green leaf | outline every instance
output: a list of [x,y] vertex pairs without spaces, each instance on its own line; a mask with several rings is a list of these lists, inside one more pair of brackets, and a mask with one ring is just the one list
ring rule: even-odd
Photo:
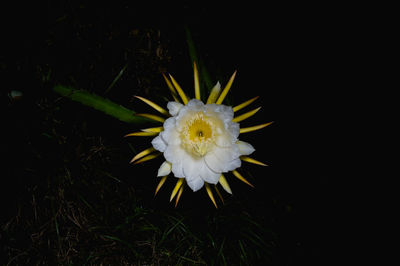
[[129,123],[138,123],[151,122],[151,120],[142,117],[134,116],[135,112],[124,107],[98,95],[82,90],[77,90],[71,87],[59,85],[54,87],[54,91],[59,94],[72,100],[93,108],[103,112],[120,120],[121,121]]

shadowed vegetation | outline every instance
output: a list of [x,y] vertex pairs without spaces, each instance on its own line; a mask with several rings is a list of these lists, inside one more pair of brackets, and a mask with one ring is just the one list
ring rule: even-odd
[[[209,41],[222,32],[216,27],[207,38],[210,29],[205,30],[198,26],[198,20],[213,10],[183,6],[181,11],[186,11],[186,25],[168,22],[169,13],[159,12],[163,14],[161,22],[153,23],[137,19],[142,11],[133,3],[110,7],[60,1],[40,7],[34,18],[21,16],[27,29],[18,28],[14,32],[27,32],[14,38],[8,54],[1,57],[1,69],[8,82],[1,99],[7,109],[4,148],[7,153],[2,195],[11,195],[3,200],[0,238],[2,265],[294,265],[319,256],[319,238],[312,234],[318,219],[304,219],[309,209],[303,206],[316,206],[311,181],[301,181],[289,164],[279,163],[286,151],[278,152],[292,136],[287,133],[282,135],[274,126],[262,133],[253,133],[255,147],[261,149],[256,155],[272,167],[259,167],[244,163],[243,174],[256,188],[247,187],[231,175],[226,175],[234,194],[222,193],[224,204],[215,194],[219,209],[215,209],[204,190],[194,193],[186,188],[176,209],[168,200],[175,182],[166,182],[155,198],[154,192],[159,180],[156,176],[161,158],[138,165],[128,164],[134,155],[149,147],[150,139],[123,138],[126,134],[142,128],[144,119],[139,126],[129,115],[131,111],[145,112],[151,108],[133,96],[140,95],[165,107],[170,96],[161,74],[167,71],[174,74],[188,92],[193,87],[191,61],[198,60],[201,73],[202,96],[218,79],[223,85],[239,64],[236,60],[245,60],[234,89],[228,96],[228,101],[237,104],[263,93],[250,83],[256,63],[245,68],[248,50],[229,52],[227,41]],[[270,93],[266,100],[261,100],[267,121],[275,119],[274,108],[280,105],[272,100],[278,94]],[[117,103],[106,115],[79,102],[95,107],[110,101]],[[76,102],[68,88],[88,98]],[[213,22],[221,13],[211,13]],[[241,39],[232,33],[229,40]],[[119,113],[125,119],[114,119]],[[266,53],[258,46],[260,54]],[[109,14],[109,8],[116,14]]]

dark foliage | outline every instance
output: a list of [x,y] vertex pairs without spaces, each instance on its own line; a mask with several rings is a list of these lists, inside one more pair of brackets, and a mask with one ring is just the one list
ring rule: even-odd
[[[334,114],[331,108],[337,96],[333,92],[339,82],[334,77],[344,73],[332,66],[340,59],[335,26],[321,14],[313,16],[297,12],[296,7],[248,6],[232,8],[183,5],[121,3],[95,4],[70,1],[50,2],[29,7],[10,7],[6,31],[5,47],[0,59],[5,84],[1,96],[6,115],[4,145],[6,160],[2,180],[1,253],[4,265],[296,265],[304,263],[326,265],[334,229],[330,227],[332,172],[334,165],[326,151],[333,150],[336,141],[328,138],[331,129],[327,122]],[[256,146],[256,158],[269,164],[267,169],[244,163],[243,172],[256,187],[251,189],[229,175],[233,196],[224,193],[225,204],[215,209],[204,191],[193,193],[186,189],[177,208],[167,201],[173,184],[168,181],[157,196],[152,197],[158,180],[155,176],[162,159],[135,166],[127,164],[134,154],[148,147],[147,139],[123,139],[124,135],[138,129],[55,94],[51,89],[59,83],[96,93],[135,111],[149,110],[147,106],[135,99],[133,95],[143,95],[162,105],[167,102],[168,90],[160,74],[165,71],[171,72],[189,92],[192,87],[192,70],[185,38],[185,27],[190,28],[197,50],[213,79],[225,82],[234,70],[238,69],[238,76],[228,100],[236,104],[259,94],[262,111],[246,123],[276,121],[272,127],[242,137]],[[22,98],[12,98],[12,91],[22,92]]]

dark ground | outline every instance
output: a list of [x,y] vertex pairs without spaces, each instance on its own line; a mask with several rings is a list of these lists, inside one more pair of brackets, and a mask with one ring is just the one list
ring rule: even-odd
[[[217,265],[326,265],[340,257],[342,250],[338,233],[337,190],[344,182],[336,177],[333,153],[338,142],[334,137],[338,130],[334,124],[341,120],[342,113],[337,103],[350,84],[344,85],[352,61],[344,58],[351,49],[351,29],[344,30],[342,14],[322,5],[317,13],[304,6],[225,7],[184,5],[180,6],[158,5],[139,6],[132,2],[106,5],[62,1],[34,6],[4,8],[4,47],[0,59],[3,82],[1,97],[5,115],[3,145],[6,158],[1,183],[3,199],[0,240],[2,264],[7,265],[184,265],[198,264]],[[245,125],[275,121],[274,125],[242,137],[256,147],[255,158],[268,163],[267,168],[244,163],[242,171],[255,186],[254,190],[229,176],[233,196],[224,193],[225,203],[216,211],[203,189],[195,194],[186,189],[176,210],[168,201],[173,184],[168,181],[157,197],[152,198],[157,181],[155,176],[162,159],[135,166],[127,164],[135,153],[149,146],[148,139],[138,138],[124,139],[124,135],[142,127],[138,125],[128,125],[82,105],[60,97],[51,90],[55,84],[69,85],[99,94],[135,111],[150,112],[148,107],[134,99],[133,95],[142,95],[164,106],[168,90],[160,74],[163,70],[172,73],[188,91],[192,94],[192,70],[186,44],[184,25],[190,29],[198,51],[212,76],[224,83],[236,68],[238,74],[228,99],[236,104],[257,95],[262,97],[255,103],[263,109]],[[116,84],[106,93],[107,88],[127,63],[127,68]],[[20,100],[12,100],[7,96],[13,89],[24,93]]]

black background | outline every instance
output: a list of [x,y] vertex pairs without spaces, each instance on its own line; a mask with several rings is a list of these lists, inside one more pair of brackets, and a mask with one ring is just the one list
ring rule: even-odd
[[[6,173],[2,181],[2,189],[11,193],[5,202],[11,211],[4,213],[4,222],[13,215],[13,204],[7,204],[23,197],[23,187],[35,182],[23,180],[15,169],[28,165],[31,158],[23,156],[27,142],[20,121],[26,119],[35,127],[35,113],[25,106],[9,105],[7,94],[12,88],[23,91],[25,99],[31,97],[32,101],[52,93],[50,89],[38,91],[34,65],[48,62],[59,71],[59,82],[70,73],[80,59],[89,61],[81,47],[90,47],[102,31],[119,32],[119,37],[113,39],[107,51],[112,52],[113,48],[128,45],[123,36],[133,29],[157,28],[167,41],[172,59],[165,67],[187,87],[191,86],[191,68],[186,46],[184,26],[190,29],[199,53],[205,61],[210,73],[216,73],[225,81],[237,69],[238,74],[231,92],[232,101],[236,104],[257,95],[262,96],[257,102],[263,109],[246,125],[274,121],[272,125],[259,132],[243,136],[243,140],[252,143],[256,149],[255,157],[268,163],[270,167],[261,169],[254,166],[247,166],[257,188],[238,188],[243,185],[235,182],[232,190],[239,189],[237,198],[254,202],[252,210],[271,215],[268,205],[271,199],[277,199],[283,207],[293,209],[289,215],[277,215],[282,250],[283,264],[297,265],[298,261],[327,263],[342,254],[344,247],[340,227],[342,217],[338,215],[345,178],[336,169],[341,160],[336,156],[340,150],[340,138],[345,126],[338,126],[346,117],[345,108],[355,88],[348,79],[354,72],[356,53],[357,24],[348,17],[348,6],[289,4],[270,4],[256,5],[248,3],[220,5],[193,4],[189,2],[177,4],[155,2],[146,4],[129,1],[122,3],[75,4],[65,0],[57,3],[27,4],[17,3],[2,10],[3,17],[2,59],[6,62],[4,67],[2,99],[7,109],[4,144],[6,155]],[[131,127],[74,104],[70,111],[68,120],[82,119],[87,111],[91,119],[88,123],[92,133],[118,138],[131,131]],[[67,21],[92,24],[85,37],[74,39],[76,28],[65,26],[65,33],[54,21],[65,14]],[[201,202],[194,194],[182,199],[181,205],[183,209],[199,208],[200,213],[209,202]],[[41,167],[45,169],[60,158],[50,153]],[[171,208],[160,203],[169,197],[165,192],[153,204],[155,208]],[[154,174],[151,168],[138,166],[141,173]],[[57,46],[46,44],[47,39],[52,39]],[[112,99],[124,101],[116,92]],[[134,171],[128,164],[122,171]],[[103,64],[112,64],[112,60],[103,60]],[[154,185],[148,182],[141,186]],[[132,94],[141,93],[134,89]],[[46,150],[45,145],[38,148]]]

